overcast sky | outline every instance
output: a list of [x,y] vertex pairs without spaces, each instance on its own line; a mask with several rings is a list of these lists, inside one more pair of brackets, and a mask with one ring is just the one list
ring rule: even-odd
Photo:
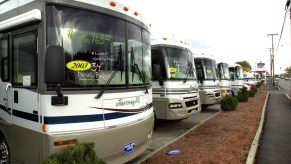
[[[116,0],[131,7],[139,11],[142,15],[146,17],[152,25],[151,32],[153,37],[163,36],[172,37],[190,42],[193,48],[200,52],[203,51],[212,55],[220,62],[232,63],[244,60],[248,61],[254,69],[256,63],[260,61],[266,63],[266,69],[270,72],[270,51],[268,48],[272,47],[272,38],[266,34],[279,34],[274,37],[274,48],[276,53],[277,47],[285,14],[285,5],[288,0],[175,0]],[[285,26],[278,50],[275,57],[275,73],[278,73],[282,70],[291,65],[290,40],[290,15],[287,11]]]

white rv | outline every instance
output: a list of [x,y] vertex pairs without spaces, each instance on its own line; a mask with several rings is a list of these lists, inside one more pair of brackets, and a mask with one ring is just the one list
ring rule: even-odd
[[79,142],[95,142],[95,152],[104,160],[109,163],[124,163],[138,156],[149,146],[153,130],[154,118],[151,83],[151,69],[150,36],[148,24],[138,12],[121,4],[104,0],[6,0],[0,2],[0,68],[1,72],[0,87],[0,163],[19,163],[34,164],[41,163],[54,153],[62,152],[65,146]]
[[221,98],[220,90],[216,71],[216,62],[213,58],[200,55],[194,55],[194,58],[197,76],[199,84],[199,93],[202,106],[206,107],[220,102]]
[[243,88],[244,85],[243,72],[242,66],[238,64],[230,64],[229,66],[229,70],[231,82],[231,87],[232,95],[236,96],[238,95],[238,91],[242,88]]
[[152,47],[151,53],[152,57],[153,77],[152,83],[153,87],[153,103],[154,107],[155,115],[157,119],[173,120],[177,120],[186,118],[192,115],[196,115],[201,110],[199,97],[198,90],[198,86],[196,77],[195,72],[195,67],[193,63],[193,53],[191,52],[187,43],[178,40],[165,38],[159,39],[152,39],[151,43]]
[[226,63],[221,62],[217,64],[217,74],[218,72],[219,84],[222,98],[223,97],[227,95],[232,95],[231,91],[230,76],[229,71],[229,67],[227,63]]

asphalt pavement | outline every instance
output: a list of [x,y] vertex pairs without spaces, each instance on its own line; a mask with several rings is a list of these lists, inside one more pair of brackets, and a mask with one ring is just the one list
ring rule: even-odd
[[255,163],[260,164],[291,164],[291,111],[290,100],[284,92],[277,87],[270,86],[269,90],[269,94],[268,101],[266,106],[266,110],[265,121],[263,131],[260,142],[257,154]]

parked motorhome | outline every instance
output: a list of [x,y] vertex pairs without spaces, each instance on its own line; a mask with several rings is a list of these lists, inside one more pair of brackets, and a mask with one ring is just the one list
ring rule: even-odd
[[242,87],[243,89],[244,84],[243,77],[243,70],[241,65],[237,64],[230,64],[229,66],[229,70],[231,82],[231,89],[232,95],[236,96],[237,94],[238,96],[238,92]]
[[155,115],[157,119],[171,120],[177,120],[186,118],[192,115],[195,115],[201,111],[199,97],[197,80],[195,72],[195,67],[193,63],[193,53],[190,51],[188,43],[174,39],[164,38],[159,39],[152,39],[151,44],[152,65],[153,69],[152,73],[153,97],[153,103],[154,107]]
[[221,98],[220,90],[216,71],[216,62],[213,58],[205,56],[199,55],[194,55],[195,66],[196,68],[197,77],[199,84],[199,93],[202,106],[206,107],[220,102]]
[[243,72],[244,82],[244,84],[250,87],[255,86],[257,83],[257,79],[256,81],[254,73],[247,72]]
[[62,152],[66,146],[78,142],[94,142],[96,154],[108,163],[124,163],[136,157],[146,150],[150,143],[153,130],[154,118],[151,83],[151,69],[150,36],[148,24],[138,12],[119,3],[105,0],[12,0],[0,1],[0,67],[1,71],[0,90],[0,163],[19,163],[34,164],[41,163],[52,154]]
[[231,91],[230,76],[229,71],[229,67],[227,63],[226,63],[221,62],[217,64],[218,75],[219,81],[220,90],[221,92],[221,96],[223,97],[227,95],[232,95]]

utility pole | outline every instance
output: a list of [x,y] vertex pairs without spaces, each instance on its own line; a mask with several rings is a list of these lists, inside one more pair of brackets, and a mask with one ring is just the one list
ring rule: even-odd
[[[273,70],[272,61],[272,48],[268,48],[270,51],[270,76],[272,81],[273,77],[273,73],[272,68]],[[266,73],[266,75],[267,75],[267,74]]]
[[271,63],[272,68],[273,69],[271,69],[273,77],[272,75],[271,77],[272,81],[272,85],[275,86],[274,71],[274,48],[273,39],[274,35],[279,35],[277,34],[267,34],[267,36],[271,36],[272,38],[272,46],[271,51],[272,49],[271,61],[272,65]]

